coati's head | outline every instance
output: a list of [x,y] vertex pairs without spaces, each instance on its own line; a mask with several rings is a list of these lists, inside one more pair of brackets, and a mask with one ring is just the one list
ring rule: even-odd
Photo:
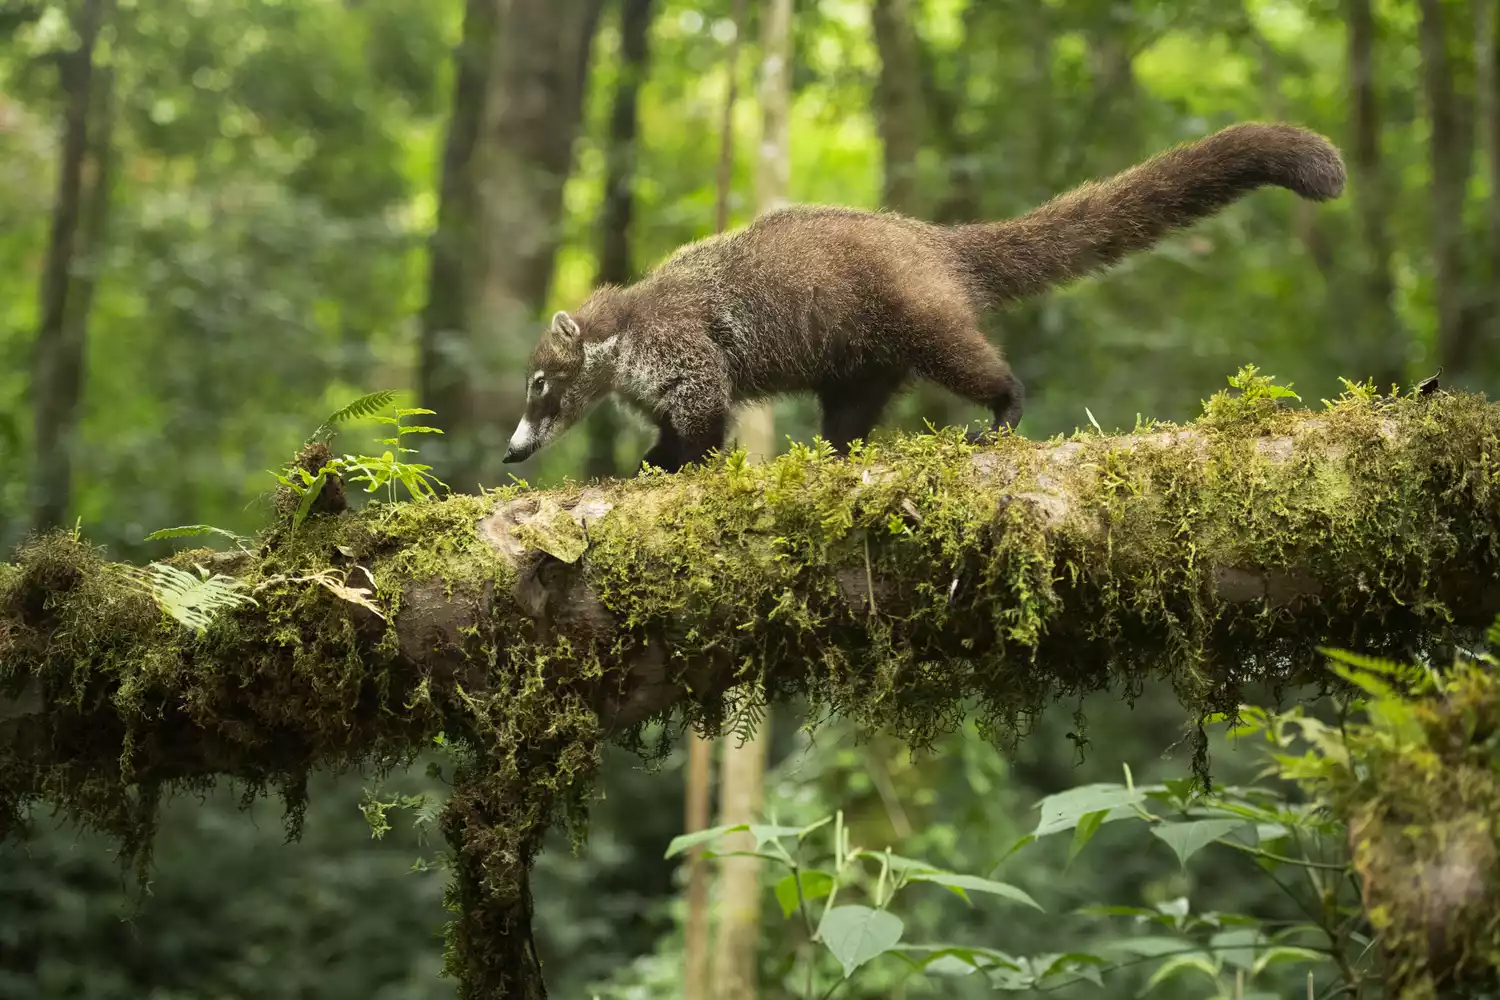
[[526,404],[524,413],[510,440],[503,461],[508,463],[522,461],[544,447],[579,420],[609,388],[609,362],[617,340],[612,333],[603,341],[587,339],[578,319],[566,312],[560,311],[553,315],[550,327],[543,333],[532,353],[527,367]]

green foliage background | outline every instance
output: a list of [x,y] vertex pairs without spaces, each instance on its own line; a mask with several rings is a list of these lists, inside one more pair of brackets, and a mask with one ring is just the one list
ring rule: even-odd
[[[127,560],[161,556],[171,543],[142,541],[163,525],[210,523],[245,532],[263,522],[269,476],[326,414],[370,387],[414,385],[418,327],[461,3],[163,0],[120,4],[106,48],[116,78],[118,163],[107,246],[80,266],[97,269],[73,507],[85,534]],[[407,870],[432,852],[403,817],[375,844],[358,808],[361,778],[347,775],[315,787],[303,840],[286,846],[274,802],[240,811],[231,789],[174,805],[164,819],[150,894],[142,897],[102,843],[41,816],[31,837],[0,846],[0,995],[17,999],[426,998],[452,994],[440,978],[441,873]],[[929,121],[918,165],[925,213],[940,218],[960,176],[972,177],[983,216],[1011,216],[1069,186],[1239,119],[1288,117],[1346,144],[1351,130],[1343,10],[1332,2],[1185,0],[921,0],[915,4],[932,93],[953,108]],[[1104,428],[1133,425],[1137,414],[1181,420],[1247,359],[1315,399],[1370,373],[1379,347],[1362,289],[1368,263],[1350,198],[1304,213],[1287,192],[1263,192],[1106,276],[1016,308],[993,325],[1030,392],[1024,433],[1034,438],[1086,424],[1085,405]],[[1057,707],[1008,762],[966,728],[923,757],[835,722],[806,735],[793,709],[778,718],[769,810],[788,819],[844,808],[857,837],[960,870],[983,872],[1032,823],[1037,798],[1089,780],[1116,780],[1125,760],[1143,782],[1186,773],[1174,698],[1148,688],[1130,709],[1110,699]],[[558,997],[670,995],[677,981],[680,908],[675,867],[661,853],[682,822],[680,758],[653,772],[624,754],[610,755],[586,850],[575,858],[561,840],[543,857],[536,887],[540,944]],[[57,52],[69,42],[62,2],[20,0],[0,9],[0,547],[8,551],[26,527],[32,432],[28,375],[57,158]],[[660,0],[641,102],[633,254],[643,267],[711,230],[729,0]],[[1040,843],[1008,877],[1046,905],[1049,917],[1018,919],[1014,909],[965,905],[934,886],[908,920],[931,932],[1024,953],[1086,945],[1087,923],[1061,915],[1082,902],[1157,903],[1191,890],[1226,908],[1274,907],[1263,882],[1229,864],[1180,870],[1170,851],[1106,826],[1090,851],[1067,867],[1065,843]],[[862,0],[805,0],[797,6],[792,130],[792,200],[879,205],[882,155],[872,103],[879,60]],[[1429,160],[1414,2],[1380,0],[1377,60],[1396,299],[1409,378],[1437,368]],[[610,99],[618,71],[618,28],[608,12],[599,33],[546,311],[575,305],[593,281]],[[1474,171],[1463,250],[1468,284],[1482,292],[1494,253],[1485,229],[1487,172]],[[737,108],[734,223],[747,221],[758,111],[749,99]],[[1473,0],[1445,0],[1460,90],[1474,93]],[[585,443],[577,432],[520,470],[534,484],[580,473]],[[1491,393],[1500,381],[1500,344],[1491,325],[1477,365],[1444,380]],[[816,422],[809,400],[778,403],[778,432],[807,441]],[[1108,41],[1125,46],[1129,85],[1101,81],[1096,60]],[[873,975],[858,997],[936,995]],[[636,461],[649,439],[631,426],[618,441],[622,465]],[[1231,781],[1251,763],[1221,745],[1215,765]],[[918,429],[924,416],[910,397],[889,422]],[[766,982],[783,967],[767,936]],[[1087,712],[1086,748],[1074,737],[1078,709]],[[1127,976],[1104,995],[1133,995]],[[403,787],[430,785],[416,770]]]

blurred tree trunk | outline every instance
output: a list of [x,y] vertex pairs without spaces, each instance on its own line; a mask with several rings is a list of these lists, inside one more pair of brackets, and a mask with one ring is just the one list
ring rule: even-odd
[[875,109],[878,128],[883,147],[883,207],[920,218],[922,212],[917,166],[925,128],[918,40],[912,17],[911,0],[874,0],[873,26],[881,63],[875,89]]
[[[755,193],[756,215],[762,215],[787,205],[790,173],[789,130],[792,49],[791,42],[792,0],[769,0],[762,11],[762,45],[760,73],[760,101],[762,109],[762,131],[755,161]],[[753,461],[773,458],[777,451],[773,409],[769,402],[743,409],[738,418],[737,439]]]
[[1490,296],[1486,305],[1489,311],[1488,333],[1492,349],[1500,349],[1500,0],[1475,0],[1478,77],[1478,106],[1487,148],[1490,197],[1488,207],[1491,259]]
[[[760,92],[763,126],[756,159],[755,192],[757,216],[787,205],[790,171],[789,136],[792,0],[769,0],[763,11]],[[712,983],[714,1000],[753,1000],[758,994],[758,960],[760,928],[760,862],[755,857],[732,857],[722,861],[720,882],[721,916]],[[764,716],[755,734],[741,743],[725,742],[722,757],[720,824],[738,824],[758,820],[769,737],[769,718]],[[770,459],[776,454],[773,410],[768,403],[749,409],[739,420],[739,439],[752,458]],[[742,833],[725,844],[728,850],[754,850],[754,839]]]
[[[754,1000],[758,995],[758,958],[760,934],[760,860],[753,856],[726,857],[721,863],[719,936],[715,954],[713,1000]],[[764,715],[754,735],[741,742],[724,740],[721,780],[720,826],[759,822],[763,800],[763,786],[769,735],[770,716]],[[748,832],[725,837],[724,850],[755,851],[755,840]]]
[[979,21],[982,11],[982,4],[970,3],[963,12],[963,42],[955,53],[952,85],[946,88],[939,82],[935,57],[928,46],[916,38],[916,49],[925,105],[931,111],[927,118],[946,162],[947,190],[933,213],[933,221],[946,224],[978,221],[981,209],[978,166],[973,137],[960,121],[961,112],[967,100],[973,61],[971,55],[974,45],[980,43]]
[[[712,993],[709,987],[709,920],[708,875],[702,856],[703,848],[695,847],[689,851],[686,862],[689,876],[687,897],[688,911],[684,929],[684,1000],[710,1000]],[[708,828],[711,814],[711,796],[714,742],[689,731],[686,781],[685,834]]]
[[475,328],[481,347],[477,369],[484,379],[474,397],[481,452],[477,479],[500,479],[504,443],[519,416],[523,381],[521,369],[540,332],[540,312],[546,300],[560,238],[563,189],[571,169],[573,145],[580,127],[589,59],[603,0],[505,0],[479,149],[480,278],[476,287]]
[[[598,282],[623,285],[635,277],[630,254],[639,125],[638,96],[649,66],[648,39],[654,0],[620,0],[620,63],[618,80],[612,106],[606,152],[607,168],[600,237]],[[588,440],[585,474],[589,479],[616,475],[615,450],[621,420],[615,407],[607,405],[595,408],[586,425]]]
[[457,196],[443,212],[450,226],[434,243],[444,243],[443,253],[434,257],[428,312],[439,311],[424,324],[424,388],[433,388],[432,401],[453,409],[448,475],[454,488],[473,491],[482,480],[499,477],[503,443],[519,413],[520,364],[534,343],[558,244],[563,188],[571,168],[573,143],[580,125],[590,50],[604,0],[470,0],[460,57],[459,86],[455,85],[455,116],[445,153],[443,193]]
[[[63,523],[71,503],[74,432],[82,399],[87,301],[91,296],[91,280],[74,284],[75,249],[80,242],[78,229],[88,201],[82,252],[97,255],[107,212],[108,131],[95,128],[91,145],[91,114],[101,102],[94,92],[97,83],[107,88],[107,80],[96,79],[95,50],[107,13],[105,0],[85,0],[72,17],[72,27],[78,38],[77,47],[59,57],[58,67],[65,112],[60,146],[58,178],[49,239],[42,272],[31,389],[34,414],[35,479],[33,484],[32,525],[40,531]],[[70,305],[70,292],[85,299]],[[92,157],[92,179],[84,175]]]
[[[684,948],[684,1000],[710,1000],[713,994],[709,980],[710,913],[708,872],[702,857],[703,849],[697,846],[687,853],[688,882]],[[738,95],[740,52],[747,23],[747,0],[735,0],[732,12],[734,31],[726,57],[726,90],[721,119],[720,147],[716,175],[715,234],[727,230],[732,189],[734,154],[734,113]],[[688,750],[686,787],[685,834],[706,828],[710,823],[714,757],[713,742],[691,731],[687,734]]]
[[441,166],[437,225],[428,243],[429,268],[427,298],[421,320],[418,385],[422,405],[437,411],[433,421],[448,433],[428,448],[441,473],[458,489],[473,488],[468,478],[454,479],[461,464],[458,453],[472,448],[475,427],[467,377],[473,353],[469,312],[474,261],[478,255],[477,196],[473,166],[497,29],[497,0],[467,0],[460,43],[455,53],[452,103]]
[[1366,255],[1361,301],[1367,317],[1363,324],[1374,347],[1374,380],[1383,391],[1405,379],[1408,340],[1394,308],[1394,286],[1391,268],[1392,246],[1387,223],[1387,213],[1392,207],[1392,194],[1382,165],[1380,108],[1374,68],[1375,26],[1371,0],[1346,0],[1350,102],[1352,113],[1352,171],[1355,181],[1353,193]]
[[1475,340],[1477,315],[1465,296],[1463,261],[1463,212],[1467,182],[1472,168],[1473,137],[1472,116],[1468,103],[1458,90],[1447,25],[1448,9],[1460,6],[1445,0],[1419,0],[1422,79],[1430,126],[1431,211],[1439,361],[1452,375],[1461,372],[1470,364]]
[[[912,16],[912,0],[875,0],[873,11],[874,32],[881,63],[875,91],[876,118],[883,147],[883,207],[915,217],[924,217],[918,173],[918,159],[926,131],[927,110],[925,105],[921,45]],[[953,395],[925,381],[917,386],[917,405],[920,416],[938,428],[952,424],[958,407]]]

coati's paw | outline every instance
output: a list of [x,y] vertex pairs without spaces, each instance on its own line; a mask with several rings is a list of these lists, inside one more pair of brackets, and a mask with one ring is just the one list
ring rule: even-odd
[[968,444],[975,445],[982,445],[992,443],[996,440],[999,435],[995,429],[989,427],[979,430],[970,429],[965,432],[965,439]]

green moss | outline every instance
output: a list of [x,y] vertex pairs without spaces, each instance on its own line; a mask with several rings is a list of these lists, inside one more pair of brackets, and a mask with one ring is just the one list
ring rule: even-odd
[[1406,1000],[1429,1000],[1438,996],[1477,995],[1500,988],[1500,682],[1493,661],[1460,663],[1418,697],[1382,697],[1370,723],[1346,726],[1341,741],[1357,767],[1348,766],[1344,757],[1330,755],[1308,782],[1349,826],[1349,847],[1361,884],[1365,911],[1381,948],[1381,977],[1389,995]]
[[[648,475],[595,488],[612,512],[579,533],[549,529],[563,560],[543,564],[560,579],[586,583],[616,626],[603,633],[528,614],[510,596],[520,574],[474,528],[496,505],[534,497],[524,486],[436,503],[370,504],[357,513],[279,521],[233,571],[254,590],[258,606],[226,614],[201,637],[178,626],[87,546],[65,533],[30,543],[0,575],[0,686],[40,685],[44,743],[0,758],[0,823],[35,799],[52,802],[144,851],[158,799],[169,788],[225,773],[285,797],[293,824],[310,767],[396,766],[443,731],[465,759],[444,825],[458,861],[453,957],[478,997],[510,966],[497,960],[522,878],[548,826],[563,819],[578,825],[601,745],[608,734],[596,713],[601,702],[630,692],[633,668],[656,657],[685,692],[680,717],[710,732],[755,712],[763,702],[796,696],[922,747],[973,711],[996,740],[1012,743],[1050,700],[1111,686],[1128,697],[1152,676],[1171,679],[1191,721],[1238,707],[1249,685],[1297,683],[1317,669],[1319,643],[1371,650],[1424,648],[1449,637],[1461,601],[1500,578],[1500,409],[1468,395],[1380,400],[1357,386],[1319,411],[1286,410],[1252,371],[1191,425],[1155,424],[1137,435],[1080,434],[1041,444],[1006,438],[979,450],[956,433],[889,437],[840,459],[825,448],[799,447],[761,467],[733,455],[671,477]],[[377,585],[385,622],[309,578],[347,573],[365,566]],[[1225,599],[1226,569],[1268,591],[1253,599]],[[572,485],[545,496],[565,511],[582,496]],[[437,587],[443,601],[412,599]]]

